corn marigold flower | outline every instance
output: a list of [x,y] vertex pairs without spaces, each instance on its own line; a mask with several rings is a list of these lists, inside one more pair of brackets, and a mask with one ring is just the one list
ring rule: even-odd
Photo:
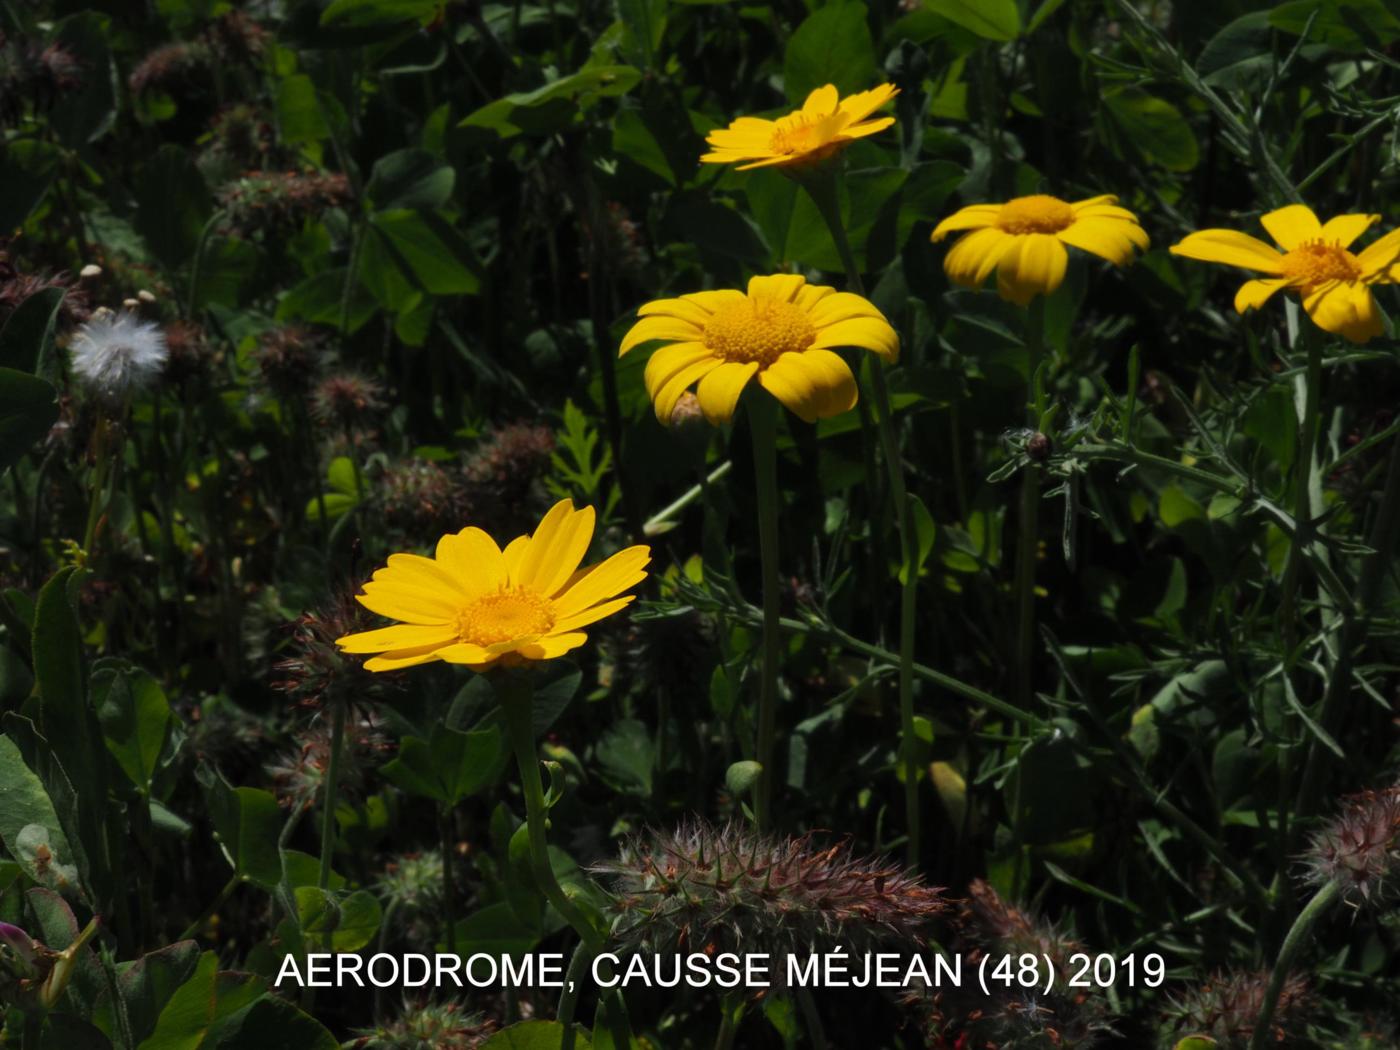
[[1352,243],[1381,218],[1377,215],[1359,214],[1339,215],[1322,224],[1310,207],[1295,203],[1263,215],[1259,220],[1282,251],[1250,235],[1227,229],[1209,229],[1192,233],[1170,248],[1170,253],[1195,260],[1225,264],[1263,273],[1268,276],[1247,281],[1236,293],[1234,306],[1239,313],[1259,308],[1276,292],[1285,288],[1298,293],[1305,311],[1319,328],[1360,345],[1385,330],[1371,291],[1371,284],[1400,281],[1400,230],[1391,231],[1357,254],[1350,250]]
[[956,285],[978,288],[995,269],[998,292],[1002,298],[1025,307],[1035,295],[1051,295],[1062,283],[1068,263],[1067,245],[1095,254],[1120,267],[1132,261],[1135,250],[1145,251],[1151,242],[1132,212],[1118,205],[1114,195],[1103,195],[1070,203],[1043,193],[1015,198],[1002,204],[970,204],[940,222],[933,231],[930,239],[937,243],[953,232],[968,231],[953,246],[944,260],[945,272]]
[[109,312],[96,315],[79,328],[69,347],[73,371],[85,387],[98,396],[117,401],[145,389],[159,376],[169,358],[165,337],[157,324],[143,321],[127,310],[116,314]]
[[867,118],[898,93],[898,89],[888,84],[841,99],[835,85],[827,84],[810,92],[801,109],[774,120],[749,116],[739,117],[726,128],[712,131],[706,140],[712,151],[701,156],[701,161],[707,163],[750,162],[740,165],[739,170],[767,167],[798,167],[811,165],[831,157],[856,140],[882,131],[894,123],[894,117]]
[[387,566],[376,571],[356,600],[373,612],[401,621],[396,625],[339,637],[336,644],[349,653],[380,653],[364,664],[369,671],[387,671],[439,660],[477,669],[560,656],[587,641],[581,628],[623,609],[635,596],[621,594],[644,579],[651,549],[644,545],[632,546],[587,569],[578,569],[594,534],[595,514],[591,507],[575,510],[570,499],[555,503],[532,535],[517,537],[502,550],[486,532],[472,526],[440,539],[433,559],[403,552],[389,556]]
[[626,334],[620,348],[620,357],[642,343],[657,341],[671,344],[656,351],[646,365],[645,383],[659,421],[669,425],[680,398],[694,383],[702,412],[712,424],[730,421],[743,389],[756,377],[761,386],[806,422],[834,416],[855,406],[857,389],[853,373],[833,348],[859,346],[893,363],[899,357],[899,337],[879,309],[859,295],[809,283],[800,275],[753,276],[746,293],[731,289],[699,292],[648,303],[639,309],[640,320]]

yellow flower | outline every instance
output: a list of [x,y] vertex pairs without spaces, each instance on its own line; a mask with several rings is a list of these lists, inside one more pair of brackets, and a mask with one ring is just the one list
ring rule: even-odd
[[641,344],[655,340],[672,344],[657,350],[646,364],[645,383],[659,420],[667,425],[682,394],[698,381],[697,396],[706,419],[713,424],[730,421],[742,391],[755,375],[760,385],[806,422],[834,416],[855,406],[858,391],[851,370],[832,347],[866,348],[893,363],[898,358],[899,338],[881,312],[863,297],[824,286],[810,285],[799,275],[753,276],[746,293],[736,290],[705,291],[647,303],[638,312],[641,318],[621,341],[620,356]]
[[502,550],[486,532],[473,526],[441,538],[434,559],[406,553],[391,554],[386,567],[376,571],[356,600],[373,612],[398,620],[400,624],[338,638],[336,644],[349,653],[381,653],[364,664],[371,671],[387,671],[437,660],[483,669],[501,660],[507,664],[558,657],[584,643],[587,636],[578,629],[623,609],[635,596],[618,594],[644,580],[651,549],[645,545],[630,547],[587,569],[578,569],[592,539],[595,517],[592,507],[575,510],[567,498],[554,505],[531,536],[519,536]]
[[995,268],[999,295],[1023,307],[1037,294],[1051,295],[1061,285],[1067,265],[1066,244],[1097,255],[1120,267],[1132,260],[1134,249],[1146,250],[1150,240],[1133,213],[1117,205],[1117,197],[1106,195],[1070,203],[1048,195],[1040,194],[1015,198],[1003,204],[981,204],[965,207],[938,224],[930,237],[935,243],[954,231],[970,231],[949,250],[944,263],[945,272],[955,284],[979,288]]
[[1364,343],[1384,330],[1369,285],[1400,280],[1400,230],[1390,232],[1357,254],[1349,250],[1352,243],[1381,217],[1377,215],[1352,214],[1333,217],[1324,226],[1309,207],[1296,203],[1263,215],[1260,221],[1283,252],[1251,236],[1231,230],[1211,229],[1192,233],[1170,248],[1171,253],[1188,258],[1235,266],[1268,274],[1267,278],[1248,280],[1238,291],[1234,304],[1239,313],[1262,306],[1276,291],[1287,288],[1297,292],[1308,315],[1321,328],[1355,343]]
[[726,128],[712,131],[706,141],[713,151],[703,155],[700,161],[711,163],[753,162],[740,165],[740,170],[772,166],[788,167],[811,164],[831,156],[855,140],[881,131],[895,123],[893,117],[867,118],[896,94],[899,90],[888,84],[840,100],[835,86],[828,84],[810,92],[802,108],[775,121],[747,116],[738,118]]

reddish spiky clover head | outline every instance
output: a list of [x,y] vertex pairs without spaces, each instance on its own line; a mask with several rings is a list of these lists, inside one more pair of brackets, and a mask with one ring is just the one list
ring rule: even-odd
[[764,835],[736,823],[718,827],[696,820],[671,831],[651,831],[627,841],[617,860],[594,866],[595,873],[614,876],[613,933],[623,947],[636,951],[765,951],[773,955],[808,954],[824,943],[839,944],[853,951],[888,938],[914,939],[931,920],[948,910],[941,889],[930,887],[894,863],[855,855],[847,843],[819,849],[811,834],[795,837]]
[[[1250,1045],[1271,976],[1269,971],[1233,971],[1214,975],[1205,982],[1174,999],[1167,1012],[1167,1028],[1174,1038],[1205,1036],[1213,1039],[1221,1050],[1243,1050]],[[1303,1045],[1306,1041],[1306,1025],[1314,1006],[1307,979],[1299,975],[1290,975],[1280,994],[1267,1037],[1267,1046],[1282,1048]]]
[[1339,885],[1346,900],[1354,905],[1376,904],[1393,894],[1400,876],[1400,784],[1382,790],[1361,792],[1344,800],[1341,811],[1313,836],[1304,857],[1305,875],[1308,882],[1320,886],[1335,882]]
[[338,428],[343,432],[348,432],[367,424],[386,407],[383,386],[374,379],[356,371],[344,371],[329,375],[320,381],[312,395],[312,416],[320,423]]
[[373,1029],[363,1029],[344,1046],[349,1050],[478,1050],[497,1029],[497,1025],[479,1013],[468,1012],[464,1005],[454,1002],[407,1004],[401,1016],[390,1023]]

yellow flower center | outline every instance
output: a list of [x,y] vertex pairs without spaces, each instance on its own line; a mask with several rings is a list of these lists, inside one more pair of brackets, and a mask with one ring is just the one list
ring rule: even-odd
[[1067,203],[1051,195],[1037,194],[1012,199],[1001,206],[996,223],[998,228],[1009,234],[1022,235],[1035,233],[1050,234],[1067,228],[1075,222],[1074,209]]
[[1305,286],[1313,286],[1334,280],[1348,282],[1354,282],[1362,277],[1363,270],[1359,260],[1356,256],[1336,243],[1325,243],[1319,239],[1302,243],[1285,254],[1281,266],[1281,274],[1295,284]]
[[775,299],[750,299],[716,313],[705,325],[703,337],[704,345],[716,355],[728,361],[741,363],[756,362],[765,367],[787,352],[799,352],[808,348],[815,339],[816,329],[805,311],[793,304]]
[[549,599],[531,589],[516,586],[506,587],[478,598],[458,612],[456,623],[457,634],[462,642],[487,646],[525,636],[545,634],[555,623],[554,609]]
[[779,119],[770,137],[769,148],[773,154],[788,155],[806,153],[828,144],[831,138],[827,117],[811,117],[800,111]]

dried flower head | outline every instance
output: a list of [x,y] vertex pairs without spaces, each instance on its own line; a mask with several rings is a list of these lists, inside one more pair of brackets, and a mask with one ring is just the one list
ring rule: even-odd
[[269,330],[262,335],[252,356],[266,385],[278,396],[293,401],[303,400],[308,396],[320,367],[320,361],[324,348],[324,340],[320,334],[303,325],[288,325]]
[[107,400],[120,401],[149,387],[163,370],[168,358],[165,336],[156,324],[141,320],[129,311],[114,313],[108,312],[97,314],[78,329],[69,346],[73,371],[84,386],[92,393]]
[[1377,791],[1366,791],[1347,798],[1340,813],[1312,837],[1304,858],[1307,881],[1320,886],[1333,881],[1339,884],[1346,899],[1355,904],[1375,904],[1394,891],[1397,876],[1400,872],[1400,784]]
[[651,831],[626,841],[617,860],[594,865],[593,872],[614,877],[613,934],[629,949],[661,953],[717,949],[807,954],[817,942],[837,943],[852,950],[889,937],[911,940],[932,920],[948,909],[941,890],[928,886],[895,863],[855,855],[847,842],[819,849],[811,833],[796,837],[767,836],[735,822],[719,827],[696,820],[671,831]]
[[165,334],[168,357],[165,373],[171,382],[183,386],[196,383],[206,377],[215,357],[215,351],[202,327],[195,322],[176,321],[166,327]]
[[[267,767],[280,805],[292,810],[308,809],[324,798],[326,776],[330,763],[332,750],[330,728],[323,724],[304,730],[298,747]],[[379,765],[393,746],[379,729],[372,714],[364,714],[347,726],[340,767],[338,790],[343,797],[356,798],[362,790],[369,771]]]
[[465,463],[463,473],[466,484],[466,496],[475,519],[490,531],[512,532],[527,528],[533,521],[545,497],[538,490],[538,484],[550,467],[555,445],[554,431],[543,425],[520,422],[499,427],[480,445]]
[[79,87],[82,82],[81,64],[73,54],[58,44],[42,45],[38,42],[23,38],[9,38],[0,30],[0,126],[15,126],[23,116],[25,101],[29,103],[34,114],[42,114],[52,107],[62,95]]
[[64,294],[60,304],[60,320],[66,325],[80,324],[88,319],[91,311],[86,294],[81,288],[70,283],[66,275],[32,274],[23,274],[11,263],[6,252],[0,249],[0,328],[21,304],[35,294],[54,288],[61,289]]
[[388,863],[377,887],[379,894],[387,903],[415,911],[435,911],[441,902],[443,883],[443,867],[442,854],[435,850],[402,854]]
[[217,195],[230,231],[244,237],[257,233],[274,234],[295,229],[308,219],[318,217],[327,210],[349,204],[352,198],[349,182],[344,174],[309,172],[250,173],[222,188]]
[[201,41],[182,41],[164,44],[149,52],[135,67],[127,80],[131,94],[138,96],[154,91],[175,95],[185,93],[196,83],[207,77],[212,59],[210,49]]
[[469,1013],[464,1005],[456,1002],[406,1004],[401,1016],[389,1024],[375,1028],[358,1030],[357,1037],[345,1044],[347,1050],[478,1050],[497,1029],[497,1025],[479,1013]]
[[243,12],[235,10],[225,13],[208,25],[202,34],[202,38],[215,58],[222,64],[254,65],[264,53],[271,34],[260,24]]
[[[1218,973],[1173,1001],[1167,1012],[1167,1027],[1178,1037],[1201,1035],[1214,1039],[1221,1050],[1242,1050],[1250,1044],[1271,975],[1268,971]],[[1304,1028],[1314,1006],[1307,979],[1293,974],[1285,983],[1275,1010],[1271,1031],[1267,1035],[1268,1045],[1279,1048],[1300,1045],[1305,1037]]]
[[408,535],[422,535],[444,532],[461,521],[477,519],[477,515],[471,514],[465,486],[459,476],[433,461],[411,458],[393,463],[384,470],[379,483],[379,498],[386,524]]
[[958,987],[910,990],[904,1001],[922,1012],[925,1032],[932,1045],[1056,1050],[1062,1047],[1090,1048],[1114,1033],[1103,995],[1069,987],[1069,959],[1084,946],[1004,899],[989,883],[974,879],[957,919],[958,943],[966,965],[976,970],[984,957],[1034,955],[1039,961],[1048,958],[1057,973],[1050,993],[992,982],[990,997],[983,995],[975,980]]
[[291,625],[290,638],[284,650],[284,657],[273,666],[283,677],[273,685],[303,706],[319,706],[340,702],[365,702],[383,698],[395,688],[391,681],[365,670],[361,661],[347,659],[334,643],[336,638],[367,628],[373,618],[353,599],[351,587],[342,588],[321,608],[303,614]]
[[273,123],[262,112],[247,103],[237,103],[222,110],[212,120],[202,162],[233,167],[230,173],[261,168],[280,159]]
[[366,424],[386,407],[383,388],[379,382],[361,373],[346,371],[327,376],[317,386],[312,396],[312,416],[320,423],[348,432]]

